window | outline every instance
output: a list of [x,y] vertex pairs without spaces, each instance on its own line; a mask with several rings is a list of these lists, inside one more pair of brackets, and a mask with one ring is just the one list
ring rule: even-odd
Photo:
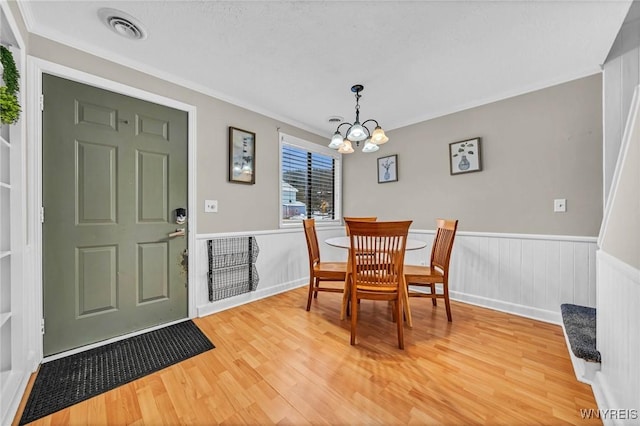
[[337,152],[326,147],[280,133],[280,174],[281,226],[299,224],[302,219],[309,218],[315,218],[317,224],[327,223],[336,224],[341,222],[341,211],[340,207],[341,193],[341,157]]

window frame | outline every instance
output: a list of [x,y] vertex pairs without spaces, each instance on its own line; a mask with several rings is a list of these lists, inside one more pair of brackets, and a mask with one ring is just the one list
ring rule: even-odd
[[283,216],[282,200],[283,198],[282,184],[283,180],[283,146],[290,146],[310,152],[327,156],[334,159],[334,219],[317,221],[316,227],[342,225],[342,212],[341,208],[342,192],[342,156],[336,151],[325,146],[302,139],[294,136],[279,132],[279,188],[278,192],[279,226],[281,228],[301,227],[301,221],[284,221]]

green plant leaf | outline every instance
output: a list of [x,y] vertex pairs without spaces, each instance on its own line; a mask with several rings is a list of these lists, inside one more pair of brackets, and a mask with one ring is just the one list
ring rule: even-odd
[[21,109],[17,98],[15,94],[9,93],[7,86],[2,86],[0,89],[0,121],[4,124],[13,124],[19,120]]
[[3,79],[7,87],[7,91],[11,94],[16,94],[19,90],[19,79],[20,75],[17,69],[13,56],[12,52],[4,46],[0,46],[0,62],[4,68],[3,75]]

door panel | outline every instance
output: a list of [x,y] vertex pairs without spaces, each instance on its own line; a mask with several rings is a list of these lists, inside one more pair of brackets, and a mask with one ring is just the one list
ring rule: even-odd
[[136,168],[137,182],[136,194],[138,201],[138,222],[167,222],[167,218],[168,210],[167,206],[169,195],[168,157],[167,155],[148,152],[138,151]]
[[76,197],[78,224],[116,224],[116,201],[117,197],[116,174],[116,147],[96,144],[76,140],[76,153],[75,166],[77,171],[76,176]]
[[138,275],[137,286],[138,292],[137,299],[139,304],[155,302],[165,300],[169,298],[169,290],[168,279],[169,269],[168,246],[166,242],[154,243],[138,244],[137,270],[139,271]]
[[43,114],[43,197],[46,215],[43,231],[43,269],[45,322],[44,353],[48,355],[182,318],[187,316],[186,274],[182,266],[183,253],[187,246],[186,237],[169,238],[168,234],[186,225],[176,225],[174,209],[187,206],[187,113],[45,74],[43,80],[45,107]]
[[102,247],[95,247],[77,248],[76,262],[77,266],[76,281],[77,306],[76,311],[78,317],[108,312],[117,309],[117,246],[104,246]]

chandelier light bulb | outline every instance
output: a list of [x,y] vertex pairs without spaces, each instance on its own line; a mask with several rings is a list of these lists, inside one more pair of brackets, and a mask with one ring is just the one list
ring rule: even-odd
[[371,139],[374,144],[379,145],[386,143],[389,139],[385,134],[383,129],[379,126],[377,126],[374,131]]
[[340,133],[336,131],[336,132],[331,139],[331,143],[327,146],[332,149],[339,149],[340,147],[343,143],[343,137]]
[[358,142],[367,139],[367,133],[364,127],[360,123],[356,122],[350,128],[347,133],[347,138],[351,141]]
[[338,150],[338,152],[342,154],[347,154],[355,152],[350,141],[346,139],[345,139],[343,144],[342,145]]
[[375,152],[379,150],[380,149],[378,145],[374,143],[373,143],[371,139],[367,139],[364,146],[362,150],[362,152],[369,153]]

